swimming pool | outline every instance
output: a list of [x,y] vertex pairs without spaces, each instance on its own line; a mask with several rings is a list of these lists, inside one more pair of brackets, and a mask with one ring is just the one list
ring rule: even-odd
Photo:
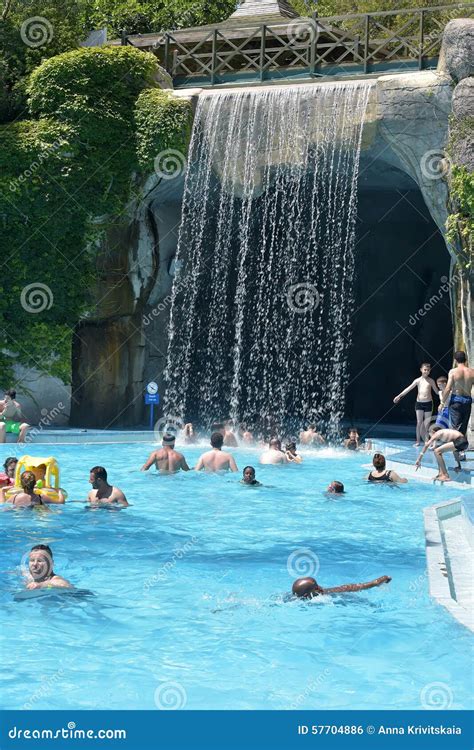
[[[267,486],[258,489],[240,486],[240,475],[214,476],[193,473],[164,477],[138,471],[153,446],[143,444],[28,446],[30,455],[56,455],[62,469],[61,481],[72,501],[86,498],[90,466],[106,465],[110,481],[123,489],[133,506],[121,511],[89,510],[77,501],[48,513],[1,510],[2,626],[0,630],[2,663],[1,694],[4,708],[65,709],[146,709],[161,708],[215,709],[375,708],[472,708],[471,635],[427,594],[422,507],[453,497],[453,488],[411,482],[405,487],[370,486],[363,482],[368,456],[325,450],[308,454],[301,466],[258,468],[256,450],[234,450],[240,470],[249,462],[257,467],[257,478]],[[64,595],[17,602],[13,597],[22,587],[19,563],[32,544],[49,542],[55,555],[55,571],[96,596],[77,598]],[[283,600],[295,576],[315,573],[322,586],[367,580],[386,574],[393,576],[392,584],[363,592],[308,602]],[[349,492],[342,498],[330,499],[322,493],[334,478],[344,482]],[[191,465],[202,450],[196,447],[184,450]],[[0,462],[12,452],[12,445],[1,447]]]

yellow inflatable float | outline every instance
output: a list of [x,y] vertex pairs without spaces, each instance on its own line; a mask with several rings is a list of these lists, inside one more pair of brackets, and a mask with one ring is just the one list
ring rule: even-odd
[[17,493],[22,491],[20,478],[24,471],[30,471],[34,473],[37,481],[34,489],[35,493],[41,496],[44,502],[55,503],[63,503],[67,497],[67,492],[59,487],[60,478],[60,472],[58,464],[54,457],[50,457],[44,458],[25,455],[18,460],[15,473],[15,486],[3,491],[7,500]]

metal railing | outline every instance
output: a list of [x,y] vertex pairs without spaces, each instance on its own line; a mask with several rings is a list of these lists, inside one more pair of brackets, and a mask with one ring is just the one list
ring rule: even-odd
[[124,36],[122,42],[153,50],[177,84],[197,82],[211,85],[238,78],[251,78],[262,81],[275,75],[282,77],[298,74],[313,76],[378,72],[384,70],[415,68],[420,70],[435,66],[440,50],[443,30],[449,20],[459,17],[473,17],[474,3],[459,3],[435,7],[343,15],[320,18],[315,14],[311,17],[289,19],[275,24],[247,25],[227,25],[210,29],[194,29],[166,32],[158,35]]

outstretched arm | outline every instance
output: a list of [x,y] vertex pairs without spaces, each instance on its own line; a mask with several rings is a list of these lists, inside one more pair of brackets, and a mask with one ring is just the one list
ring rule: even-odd
[[147,471],[155,462],[155,452],[154,452],[152,453],[151,453],[148,459],[145,464],[141,467],[141,471]]
[[401,393],[394,397],[393,402],[397,403],[406,395],[418,385],[419,379],[420,378],[416,378],[408,387],[404,389]]
[[323,591],[324,594],[328,594],[346,592],[356,592],[362,590],[368,589],[382,585],[391,581],[391,577],[387,576],[383,576],[369,582],[364,583],[348,584],[336,587],[330,588],[324,588]]
[[431,445],[439,439],[439,437],[437,433],[434,434],[425,444],[415,463],[415,465],[417,469],[421,466],[422,459],[424,455]]
[[433,391],[439,396],[440,392],[437,386],[435,381],[431,378],[428,378],[428,380],[430,384]]

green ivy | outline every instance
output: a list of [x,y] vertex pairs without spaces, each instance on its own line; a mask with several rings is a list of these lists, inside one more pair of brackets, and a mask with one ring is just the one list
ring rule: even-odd
[[[153,156],[172,145],[186,153],[190,124],[190,106],[153,87],[159,71],[155,56],[130,47],[81,48],[47,60],[32,73],[28,87],[30,112],[36,118],[0,126],[0,222],[6,247],[6,261],[0,282],[0,326],[4,343],[0,353],[0,385],[5,387],[10,383],[15,362],[70,381],[71,334],[79,319],[94,312],[94,295],[97,289],[96,249],[107,226],[107,219],[116,220],[125,209],[139,181],[151,169]],[[30,303],[25,291],[33,284]]]

